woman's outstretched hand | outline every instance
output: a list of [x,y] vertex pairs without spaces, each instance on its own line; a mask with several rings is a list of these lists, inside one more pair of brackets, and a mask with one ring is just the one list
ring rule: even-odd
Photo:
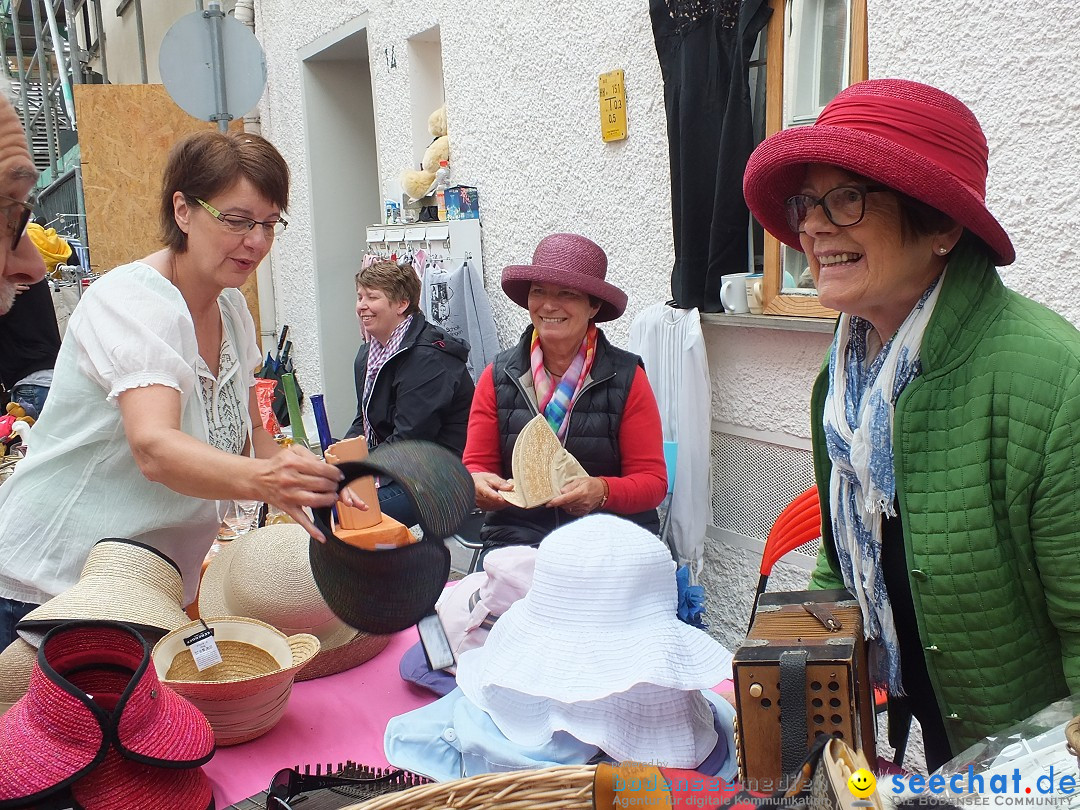
[[[267,467],[265,472],[259,476],[264,500],[280,509],[308,531],[315,540],[326,541],[309,517],[304,508],[325,507],[334,505],[338,501],[337,486],[343,475],[335,466],[325,463],[308,450],[298,445],[291,445],[265,460]],[[368,506],[350,494],[343,493],[347,505],[366,510]]]

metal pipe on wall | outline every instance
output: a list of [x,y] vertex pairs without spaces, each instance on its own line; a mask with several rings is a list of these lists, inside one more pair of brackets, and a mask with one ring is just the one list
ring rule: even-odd
[[[260,332],[264,346],[273,341],[277,333],[275,287],[271,254],[269,252],[257,268],[256,277],[259,304]],[[254,33],[255,29],[254,0],[237,0],[234,10],[234,16]],[[244,116],[244,131],[256,134],[261,134],[261,119],[257,106],[254,111]]]
[[54,120],[52,111],[51,92],[41,25],[40,12],[38,8],[38,0],[29,0],[33,17],[35,39],[36,43],[36,56],[38,64],[42,110],[44,119],[48,146],[50,168],[54,176],[57,174],[57,137],[54,127]]
[[16,9],[12,5],[9,11],[13,27],[16,52],[21,112],[22,121],[30,154],[33,155],[32,130],[28,102],[28,96],[26,86],[26,73],[21,33]]
[[80,84],[83,80],[83,73],[81,56],[82,50],[79,44],[77,20],[74,4],[74,0],[64,0],[65,19],[68,47],[68,57],[71,70],[70,79],[72,84]]
[[69,62],[63,51],[63,40],[60,35],[55,11],[52,0],[45,0],[45,6],[46,14],[54,56],[57,68],[61,94],[67,116],[72,128],[76,129],[76,117],[70,78],[71,72]]
[[106,37],[101,10],[101,4],[102,0],[91,0],[94,11],[95,31],[96,36],[97,52],[100,58],[101,72],[104,83],[109,83],[107,63],[107,56]]
[[148,79],[145,38],[143,21],[142,4],[141,0],[134,0],[136,21],[141,83],[148,84]]

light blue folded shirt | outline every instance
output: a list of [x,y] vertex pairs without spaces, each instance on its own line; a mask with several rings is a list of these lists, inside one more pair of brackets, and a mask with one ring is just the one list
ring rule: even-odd
[[543,768],[559,765],[587,763],[600,752],[598,748],[580,741],[565,732],[557,732],[542,746],[522,746],[507,739],[487,714],[466,698],[460,689],[456,689],[431,704],[393,718],[388,723],[384,738],[385,756],[391,764],[429,777],[438,781],[447,781],[480,774]]

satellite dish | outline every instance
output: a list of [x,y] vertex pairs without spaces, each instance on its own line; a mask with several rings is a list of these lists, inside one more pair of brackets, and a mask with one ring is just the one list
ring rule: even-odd
[[[233,17],[218,16],[215,20],[212,7],[208,12],[197,11],[180,18],[166,33],[159,50],[159,71],[167,91],[176,104],[193,117],[209,121],[230,120],[242,117],[256,106],[265,88],[267,72],[263,50],[251,30]],[[216,66],[225,74],[225,110],[218,110]],[[220,25],[223,64],[217,65],[212,29],[216,25]]]

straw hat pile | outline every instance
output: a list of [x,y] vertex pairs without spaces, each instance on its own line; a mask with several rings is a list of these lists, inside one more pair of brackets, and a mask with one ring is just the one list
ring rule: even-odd
[[183,586],[181,574],[173,562],[152,547],[127,539],[109,538],[100,541],[91,549],[78,582],[70,588],[29,613],[17,626],[18,638],[0,653],[0,716],[27,691],[39,646],[46,633],[65,622],[75,620],[101,620],[121,622],[135,629],[151,644],[165,634],[189,621],[182,608]]
[[[270,730],[281,718],[285,710],[297,672],[319,653],[319,640],[311,634],[302,633],[288,637],[268,624],[246,617],[219,617],[188,624],[166,635],[152,650],[153,663],[162,682],[193,703],[208,719],[220,745],[232,745],[255,739]],[[207,627],[214,631],[214,639],[222,658],[220,663],[199,672],[185,640]]]
[[372,635],[352,628],[334,614],[320,593],[312,575],[308,549],[310,538],[300,525],[280,524],[257,529],[225,545],[212,560],[204,573],[199,594],[199,614],[204,617],[244,616],[269,624],[286,635],[308,632],[319,639],[319,653],[298,672],[296,680],[307,680],[347,670],[372,658],[386,647],[391,637],[387,635]]
[[115,622],[81,621],[66,623],[49,632],[41,643],[26,692],[0,720],[0,806],[77,806],[95,810],[119,810],[136,806],[142,810],[206,810],[213,806],[212,786],[200,767],[214,755],[214,736],[208,722],[193,705],[160,683],[150,660],[150,646],[135,629]]

